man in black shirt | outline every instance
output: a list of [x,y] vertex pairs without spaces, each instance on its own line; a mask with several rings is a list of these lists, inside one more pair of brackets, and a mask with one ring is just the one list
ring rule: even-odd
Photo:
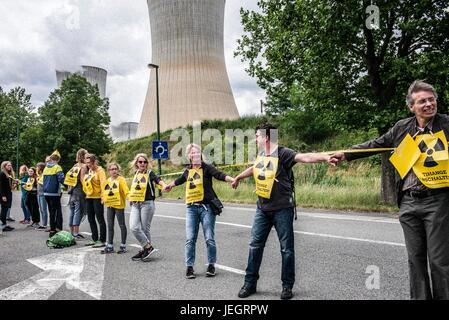
[[256,142],[261,153],[256,160],[253,166],[245,170],[237,176],[232,184],[232,188],[237,188],[239,180],[254,175],[258,197],[257,209],[252,228],[249,249],[248,265],[246,269],[245,282],[238,295],[241,298],[245,298],[256,292],[256,287],[265,244],[271,229],[273,225],[277,232],[281,247],[282,263],[282,273],[281,277],[283,289],[281,295],[281,299],[289,299],[293,297],[292,289],[295,279],[295,267],[293,222],[295,202],[293,198],[292,169],[297,162],[312,163],[327,161],[331,165],[338,161],[332,160],[327,154],[305,153],[297,153],[290,149],[278,145],[273,136],[278,130],[272,125],[267,123],[257,126],[256,131]]

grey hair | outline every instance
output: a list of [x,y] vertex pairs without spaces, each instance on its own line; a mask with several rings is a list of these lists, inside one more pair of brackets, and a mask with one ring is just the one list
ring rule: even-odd
[[437,100],[438,96],[433,86],[427,83],[422,80],[416,80],[410,85],[406,98],[406,102],[408,107],[411,107],[414,103],[414,99],[412,98],[412,94],[421,91],[425,91],[432,92]]

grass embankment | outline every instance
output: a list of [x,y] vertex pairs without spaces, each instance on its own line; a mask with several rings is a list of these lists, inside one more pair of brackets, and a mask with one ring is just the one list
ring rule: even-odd
[[[382,203],[380,196],[380,177],[381,173],[379,156],[375,156],[368,159],[354,161],[350,163],[344,162],[337,167],[329,167],[326,163],[312,164],[297,164],[294,168],[297,206],[306,207],[361,211],[397,211],[395,206]],[[344,149],[353,144],[375,137],[376,132],[342,132],[321,142],[308,145],[300,141],[295,141],[294,133],[284,134],[281,130],[280,134],[280,143],[302,152],[315,152]],[[155,139],[155,135],[148,137],[115,144],[112,153],[105,158],[106,161],[116,161],[123,167],[125,176],[130,177],[129,163],[137,153],[142,152],[151,155],[151,141]],[[241,182],[237,190],[233,190],[227,183],[215,181],[214,188],[222,202],[253,204],[256,202],[255,187],[252,177]],[[202,123],[202,129],[212,128],[220,130],[240,128],[244,130],[255,127],[262,119],[255,117],[247,117],[233,121],[207,121]],[[162,197],[173,199],[184,199],[185,186],[175,188],[169,193],[164,193]],[[163,161],[163,174],[173,172],[182,171],[182,167],[173,165],[170,161]],[[244,168],[227,168],[222,170],[231,176],[235,176]],[[171,131],[161,133],[161,140],[169,140]],[[175,175],[164,178],[165,182],[170,182],[177,177]],[[153,167],[157,169],[157,163],[153,160]],[[191,131],[191,127],[186,128]],[[203,146],[209,143],[205,142]]]

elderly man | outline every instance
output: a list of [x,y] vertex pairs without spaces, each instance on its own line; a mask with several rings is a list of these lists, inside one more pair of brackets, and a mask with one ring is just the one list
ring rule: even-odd
[[[411,299],[449,299],[449,176],[447,172],[449,168],[447,141],[449,134],[449,119],[447,115],[437,113],[437,95],[434,88],[429,84],[419,80],[413,82],[409,88],[406,100],[408,107],[415,116],[398,121],[387,133],[376,139],[354,146],[353,149],[400,147],[395,153],[395,157],[408,164],[400,168],[396,166],[401,172],[396,172],[396,185],[398,196],[398,204],[400,208],[399,220],[403,229],[408,257]],[[346,160],[351,160],[371,155],[366,153],[338,153],[333,155],[333,159]],[[407,143],[407,148],[400,148]],[[428,264],[430,268],[430,278],[428,270]]]

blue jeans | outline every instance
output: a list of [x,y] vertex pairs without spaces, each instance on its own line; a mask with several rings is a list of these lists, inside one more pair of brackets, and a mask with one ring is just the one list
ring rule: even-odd
[[281,278],[283,287],[287,287],[292,288],[295,281],[295,265],[294,242],[293,224],[294,208],[287,208],[275,211],[265,212],[257,208],[251,232],[251,238],[249,248],[248,265],[246,269],[245,281],[245,285],[251,287],[256,286],[259,275],[259,270],[261,265],[265,244],[273,225],[274,226],[278,236],[281,248],[282,266]]
[[24,216],[24,220],[26,220],[30,221],[31,217],[31,215],[27,207],[26,206],[26,193],[24,197],[23,195],[21,198],[21,208],[23,212]]
[[69,225],[70,227],[75,226],[79,226],[81,221],[81,219],[83,214],[84,206],[83,200],[72,200],[68,202],[70,203],[70,210]]
[[209,205],[187,205],[186,222],[186,232],[185,255],[185,262],[187,267],[194,265],[196,244],[200,223],[202,224],[203,232],[207,249],[208,264],[215,264],[216,260],[216,244],[214,238],[215,221],[216,217],[212,212]]
[[44,195],[42,194],[43,195],[38,195],[38,201],[39,209],[41,216],[41,225],[45,227],[46,225],[47,227],[48,219],[48,207],[47,202]]

